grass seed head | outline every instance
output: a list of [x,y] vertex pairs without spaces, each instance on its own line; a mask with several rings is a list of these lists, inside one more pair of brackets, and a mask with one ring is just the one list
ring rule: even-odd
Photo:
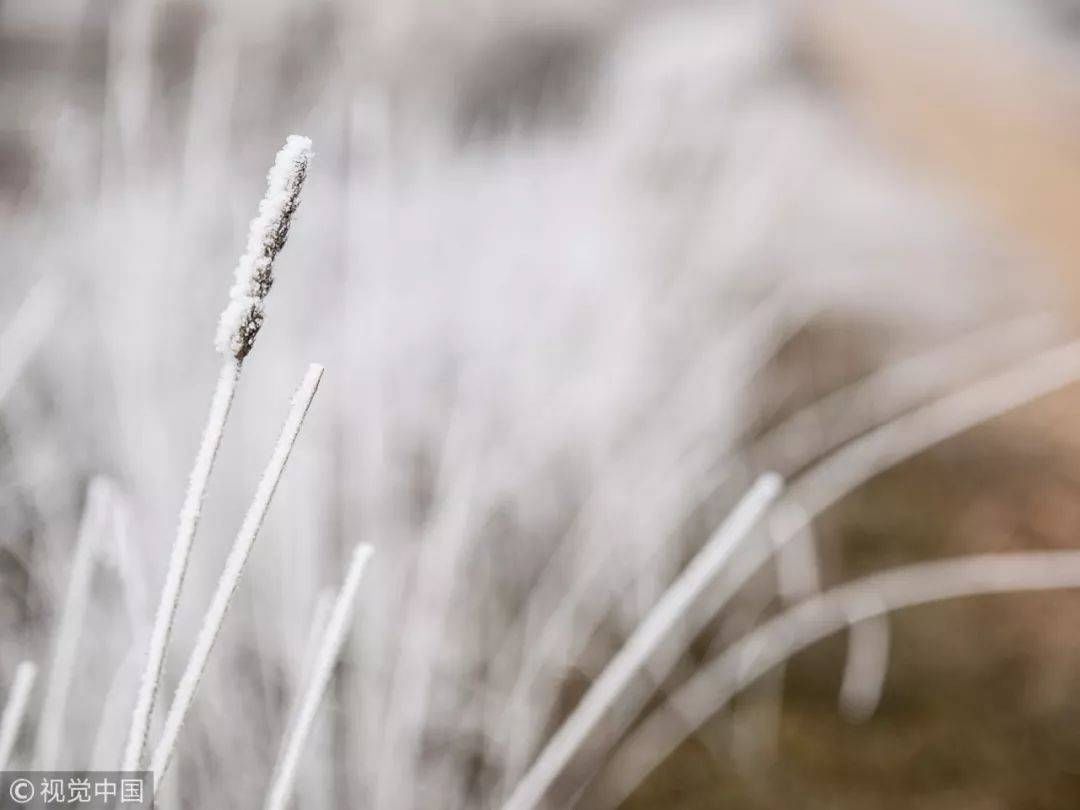
[[259,213],[250,226],[247,245],[235,271],[235,281],[230,291],[229,302],[220,319],[216,339],[217,351],[241,360],[250,352],[264,319],[264,303],[273,283],[273,261],[285,245],[292,217],[299,205],[300,194],[312,153],[310,138],[291,134],[277,156],[268,176],[267,191],[259,207]]

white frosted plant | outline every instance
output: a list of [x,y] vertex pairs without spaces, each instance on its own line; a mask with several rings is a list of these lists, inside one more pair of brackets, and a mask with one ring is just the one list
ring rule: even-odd
[[349,569],[326,626],[318,640],[319,645],[306,680],[306,684],[282,748],[265,804],[265,810],[286,810],[304,747],[314,725],[317,711],[332,677],[333,669],[341,654],[346,638],[362,575],[373,550],[370,545],[360,544],[355,549]]
[[905,565],[859,578],[812,596],[763,623],[731,645],[665,699],[659,707],[650,712],[609,757],[593,789],[596,799],[588,806],[612,810],[628,799],[632,792],[678,745],[710,718],[715,717],[738,692],[812,644],[838,632],[885,617],[896,610],[972,596],[1080,588],[1080,552],[1073,550],[986,553]]
[[82,633],[82,628],[90,597],[90,588],[96,562],[114,496],[114,487],[107,478],[94,478],[88,488],[86,505],[79,529],[74,553],[43,700],[42,713],[36,737],[34,763],[39,770],[58,767],[57,758],[61,751],[64,733],[63,726],[68,699],[78,668],[78,649]]
[[[1080,376],[1080,341],[1074,341],[1035,355],[1003,372],[908,412],[846,443],[793,480],[784,499],[769,507],[775,513],[788,511],[788,517],[774,524],[773,543],[742,545],[739,561],[713,591],[707,613],[716,616],[759,569],[803,530],[814,517],[881,472],[965,430],[1075,382]],[[713,717],[730,695],[731,685],[753,679],[740,668],[753,639],[773,632],[774,626],[788,627],[784,622],[770,622],[723,654],[667,701],[679,719],[677,730],[672,729],[668,710],[653,713],[635,733],[606,767],[610,775],[598,792],[611,800],[601,806],[616,806],[671,748],[671,739],[684,739],[691,731],[681,719]],[[552,739],[503,806],[505,810],[524,810],[538,806],[550,786],[595,723],[586,724],[581,718],[594,719],[620,692],[601,682],[614,667],[609,667]],[[886,573],[846,586],[838,592],[848,594],[847,588],[858,589],[859,605],[869,606],[861,616],[847,612],[844,627],[883,616],[881,605],[897,606],[893,601],[862,587],[863,582],[875,582]],[[753,678],[787,659],[786,654],[773,658],[770,650],[769,665],[762,664],[764,657],[752,658]],[[781,617],[785,622],[809,606],[832,597],[831,593],[808,598]],[[972,588],[965,563],[959,563],[962,583],[955,595],[985,591]],[[1032,579],[1059,581],[1041,558],[1032,563],[1039,571]],[[1009,590],[998,578],[1001,569],[996,562],[987,562],[993,573],[987,590]],[[1024,585],[1025,575],[1019,572],[1013,583],[1016,590],[1048,588],[1052,585]],[[903,575],[904,588],[921,578]],[[596,692],[595,708],[587,699]],[[1063,580],[1076,573],[1066,569]],[[945,584],[945,591],[952,593],[953,584]],[[795,502],[799,510],[786,510]]]
[[0,771],[7,767],[18,736],[19,730],[26,712],[30,694],[37,674],[36,666],[31,661],[22,661],[17,668],[14,679],[0,719]]
[[233,596],[293,447],[321,380],[324,368],[312,363],[296,392],[272,454],[257,487],[255,494],[238,532],[202,624],[194,647],[167,715],[163,732],[152,759],[155,783],[159,785],[171,760],[179,733],[185,721],[210,654],[219,634]]
[[268,175],[267,191],[250,226],[246,248],[237,265],[228,303],[220,319],[215,345],[226,358],[221,368],[201,442],[189,480],[163,589],[151,634],[148,657],[132,717],[122,765],[125,770],[137,770],[144,762],[148,732],[173,622],[210,476],[222,438],[243,362],[251,350],[264,319],[264,301],[273,284],[273,263],[286,241],[292,217],[297,209],[311,156],[311,140],[303,136],[291,135],[279,152]]
[[610,709],[624,694],[634,679],[679,621],[684,618],[712,581],[723,571],[734,554],[740,548],[783,490],[783,480],[773,472],[760,476],[701,550],[655,604],[548,742],[526,774],[503,804],[503,810],[530,810],[541,802],[545,793]]
[[299,205],[300,195],[312,153],[310,138],[291,134],[279,153],[268,175],[267,191],[259,207],[259,214],[250,224],[247,246],[235,270],[235,282],[230,291],[230,300],[219,321],[216,343],[219,352],[240,361],[249,353],[264,320],[264,303],[273,283],[273,262],[286,243],[292,217]]

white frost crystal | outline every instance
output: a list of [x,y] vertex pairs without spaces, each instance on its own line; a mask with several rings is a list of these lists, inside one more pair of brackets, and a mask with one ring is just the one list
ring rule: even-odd
[[273,261],[286,242],[291,219],[299,204],[300,193],[311,156],[311,140],[306,137],[291,134],[277,156],[269,173],[267,191],[259,206],[259,214],[250,224],[247,246],[235,270],[235,281],[230,291],[230,300],[220,319],[216,339],[216,346],[219,352],[242,360],[250,350],[264,318],[264,300],[273,283]]

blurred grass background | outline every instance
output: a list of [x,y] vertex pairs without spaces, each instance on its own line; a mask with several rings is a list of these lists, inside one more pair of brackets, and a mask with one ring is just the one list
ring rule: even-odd
[[[1080,799],[1080,744],[1075,697],[1080,684],[1080,631],[1073,620],[1080,605],[1080,594],[1058,592],[970,598],[904,610],[890,615],[890,664],[879,709],[870,721],[850,722],[838,711],[837,698],[846,652],[843,636],[834,637],[793,658],[782,686],[783,711],[775,727],[776,687],[766,681],[742,694],[731,708],[690,739],[645,782],[626,808],[784,808],[1065,808]],[[973,553],[1074,547],[1080,528],[1077,500],[1080,466],[1075,420],[1080,394],[1074,387],[978,428],[882,475],[830,511],[819,527],[820,549],[834,583],[901,564]]]
[[[337,580],[343,551],[360,538],[378,543],[377,566],[311,762],[308,807],[415,807],[492,807],[512,770],[492,744],[503,717],[476,706],[476,695],[504,695],[530,650],[514,619],[554,609],[532,591],[567,536],[581,547],[570,562],[604,559],[619,592],[584,605],[563,653],[544,663],[541,692],[520,731],[531,749],[556,725],[755,471],[805,469],[844,428],[845,413],[755,457],[751,441],[785,416],[866,374],[985,326],[1035,312],[1050,313],[1055,337],[1075,332],[1080,170],[1076,3],[783,2],[351,3],[78,2],[0,4],[0,193],[6,245],[0,320],[6,328],[45,278],[43,333],[5,346],[33,345],[0,416],[0,684],[23,655],[45,661],[87,480],[103,471],[118,480],[131,508],[131,537],[109,546],[87,627],[102,659],[86,669],[65,744],[73,761],[96,747],[102,694],[123,695],[154,596],[212,368],[211,329],[269,158],[290,130],[312,135],[318,155],[208,512],[206,539],[178,636],[185,649],[226,539],[301,362],[326,362],[328,382],[238,604],[181,759],[175,806],[241,805],[263,785],[299,670],[298,649],[320,589]],[[1077,595],[986,597],[914,609],[894,616],[884,700],[872,719],[853,725],[836,711],[844,640],[820,644],[750,690],[647,779],[627,807],[1073,807],[1079,797]],[[992,550],[1074,548],[1080,527],[1078,393],[1070,389],[968,433],[881,476],[830,511],[816,528],[826,584],[907,562]],[[750,585],[740,605],[765,616],[780,606],[771,569]],[[1024,355],[1015,344],[988,342],[979,368],[966,369],[958,385]],[[713,637],[705,634],[666,689],[703,661]],[[548,582],[556,599],[576,581],[571,564]],[[404,627],[425,631],[430,646],[410,651]],[[895,415],[891,402],[863,405],[880,422]],[[382,768],[401,790],[378,793]],[[117,731],[102,722],[104,751]]]

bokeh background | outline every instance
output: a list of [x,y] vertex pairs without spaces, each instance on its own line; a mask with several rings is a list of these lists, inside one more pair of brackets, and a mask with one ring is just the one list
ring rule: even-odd
[[[82,522],[93,538],[93,572],[57,764],[111,768],[118,760],[186,477],[217,372],[212,334],[273,156],[290,132],[311,136],[316,153],[256,348],[248,359],[207,503],[166,672],[167,693],[178,678],[233,535],[307,362],[325,364],[325,379],[229,615],[160,801],[161,807],[258,806],[309,657],[312,621],[357,541],[375,544],[350,640],[302,767],[298,807],[497,808],[554,729],[759,472],[796,475],[865,431],[1068,339],[1079,317],[1080,5],[1075,2],[842,0],[335,2],[3,0],[0,24],[0,696],[25,657],[48,669]],[[1080,597],[1066,592],[973,598],[901,612],[891,619],[886,681],[866,713],[838,707],[847,639],[842,633],[759,680],[642,778],[625,808],[1068,808],[1080,798]],[[879,476],[823,515],[786,567],[798,595],[893,565],[975,552],[1072,548],[1080,541],[1080,391],[1065,389],[956,437]],[[654,711],[702,664],[793,598],[770,565],[689,642],[641,715]],[[601,779],[614,741],[597,738],[549,795],[551,806],[608,807]],[[827,398],[888,369],[903,369],[871,395]],[[27,724],[15,761],[34,762],[35,729]],[[87,528],[88,490],[100,498]]]

